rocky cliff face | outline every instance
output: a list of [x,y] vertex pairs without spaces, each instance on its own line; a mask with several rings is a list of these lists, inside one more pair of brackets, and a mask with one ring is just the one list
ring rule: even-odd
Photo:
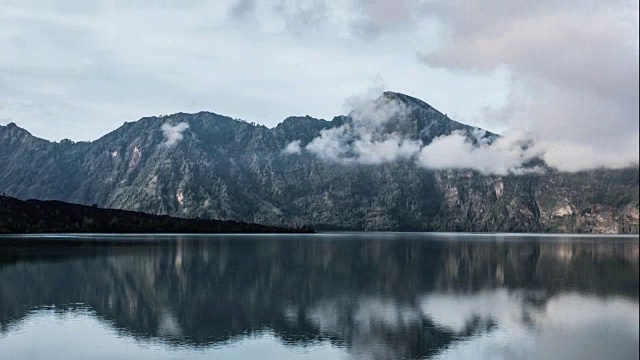
[[[318,229],[478,231],[638,233],[638,169],[604,170],[574,174],[557,173],[499,176],[484,176],[469,170],[434,171],[418,167],[412,162],[400,160],[376,165],[326,161],[307,152],[287,154],[283,151],[293,140],[307,145],[323,131],[351,122],[351,116],[340,116],[328,121],[305,117],[291,117],[272,129],[207,112],[146,118],[127,124],[96,141],[75,143],[70,141],[55,143],[36,138],[14,124],[0,128],[0,191],[19,198],[53,199],[84,204],[185,217],[227,219],[289,227],[312,226]],[[402,102],[407,111],[385,124],[386,129],[428,144],[436,137],[458,131],[470,133],[478,129],[453,121],[424,102],[401,94],[385,93],[383,99]],[[486,132],[484,136],[494,139],[497,135]]]

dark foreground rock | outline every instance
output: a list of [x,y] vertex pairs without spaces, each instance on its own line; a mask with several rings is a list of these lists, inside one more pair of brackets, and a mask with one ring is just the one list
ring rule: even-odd
[[96,233],[270,233],[311,232],[307,229],[298,230],[279,228],[241,222],[195,219],[188,219],[154,215],[144,213],[120,210],[104,209],[56,201],[46,201],[32,200],[24,201],[9,197],[0,196],[0,233],[11,234],[38,233],[77,233],[81,232]]

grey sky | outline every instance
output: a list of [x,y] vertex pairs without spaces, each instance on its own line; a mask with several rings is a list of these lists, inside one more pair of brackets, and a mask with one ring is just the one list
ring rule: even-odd
[[[500,104],[506,90],[505,74],[470,76],[449,71],[432,70],[417,61],[417,52],[437,39],[426,19],[408,19],[408,10],[388,11],[392,2],[374,1],[370,7],[366,1],[127,1],[20,1],[0,0],[0,113],[0,123],[15,122],[39,136],[55,140],[66,138],[88,140],[96,138],[128,121],[151,115],[207,110],[272,126],[293,114],[329,118],[347,111],[343,106],[346,98],[371,86],[380,77],[387,88],[420,97],[453,116],[469,121],[475,119],[478,108]],[[392,14],[390,20],[384,20],[386,13]]]
[[545,148],[546,159],[560,167],[582,168],[594,158],[603,166],[617,156],[624,163],[638,159],[638,1],[621,0],[577,0],[559,1],[490,0],[480,1],[446,0],[165,0],[106,0],[92,1],[0,0],[0,124],[15,122],[37,135],[49,139],[91,140],[142,116],[207,110],[272,126],[291,115],[307,115],[324,118],[347,112],[345,100],[382,81],[387,90],[403,92],[422,99],[457,120],[493,130],[520,129],[533,132]]
[[620,0],[543,0],[534,2],[521,0],[489,0],[480,3],[461,0],[450,0],[445,3],[432,1],[433,15],[438,18],[444,30],[441,36],[446,42],[435,50],[422,52],[420,58],[429,67],[472,73],[490,73],[500,68],[507,69],[512,79],[509,94],[503,107],[487,110],[484,115],[511,128],[526,129],[534,134],[548,164],[562,169],[573,170],[598,166],[620,167],[638,161],[639,93],[638,36],[638,1]]

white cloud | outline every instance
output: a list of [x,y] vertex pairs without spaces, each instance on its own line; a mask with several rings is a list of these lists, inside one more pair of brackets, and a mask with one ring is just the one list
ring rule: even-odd
[[403,103],[395,99],[383,97],[374,101],[365,96],[351,97],[347,102],[356,106],[349,115],[352,120],[336,128],[323,130],[320,135],[305,146],[306,150],[325,160],[344,163],[377,164],[410,159],[416,155],[422,146],[422,141],[409,139],[398,133],[385,131],[384,127],[391,121],[404,118],[408,115],[408,110]]
[[606,143],[598,143],[596,142],[589,144],[578,142],[568,142],[556,141],[542,142],[539,147],[544,151],[542,157],[546,163],[553,167],[563,170],[573,172],[582,170],[602,167],[605,168],[618,169],[630,166],[638,166],[638,145],[640,141],[637,134],[631,134],[621,138],[616,146],[612,146]]
[[422,149],[418,158],[418,163],[425,167],[435,169],[456,169],[463,168],[476,170],[484,174],[506,175],[511,174],[521,174],[541,171],[537,168],[524,168],[522,165],[540,155],[536,146],[533,146],[530,136],[521,132],[508,133],[491,143],[484,141],[478,136],[479,145],[474,145],[465,133],[457,131],[450,135],[436,138],[427,146]]
[[[377,88],[373,91],[367,91],[364,95],[349,97],[347,104],[356,107],[350,114],[351,121],[337,127],[323,130],[321,134],[303,148],[324,160],[343,163],[374,164],[388,163],[403,160],[412,160],[421,166],[433,169],[472,169],[488,175],[494,174],[501,175],[541,172],[541,168],[524,168],[526,163],[544,153],[540,146],[536,146],[530,135],[523,132],[509,132],[491,142],[485,137],[486,131],[479,129],[470,134],[462,131],[456,131],[451,134],[438,137],[426,146],[419,140],[413,138],[408,134],[389,131],[390,122],[406,122],[411,113],[407,105],[393,97],[383,96],[372,101],[371,96],[376,93]],[[292,148],[290,153],[301,150],[300,141],[289,144]]]
[[189,124],[182,122],[174,126],[168,123],[162,125],[161,129],[165,138],[165,142],[162,143],[162,146],[171,147],[175,146],[179,142],[184,139],[184,132],[189,128]]
[[296,154],[300,154],[302,151],[301,145],[301,141],[299,140],[294,140],[287,145],[283,151],[283,153],[291,155]]
[[387,136],[384,136],[382,140],[373,140],[373,137],[369,135],[363,136],[360,140],[353,142],[353,149],[360,163],[369,164],[377,164],[402,160],[410,159],[415,156],[422,146],[422,142],[418,140],[403,139],[395,133]]

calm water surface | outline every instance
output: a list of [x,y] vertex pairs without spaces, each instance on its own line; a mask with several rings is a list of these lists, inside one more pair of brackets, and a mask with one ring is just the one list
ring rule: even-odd
[[473,235],[397,234],[322,234],[318,235],[150,236],[123,237],[109,236],[0,238],[0,359],[263,359],[637,359],[639,355],[639,238]]

